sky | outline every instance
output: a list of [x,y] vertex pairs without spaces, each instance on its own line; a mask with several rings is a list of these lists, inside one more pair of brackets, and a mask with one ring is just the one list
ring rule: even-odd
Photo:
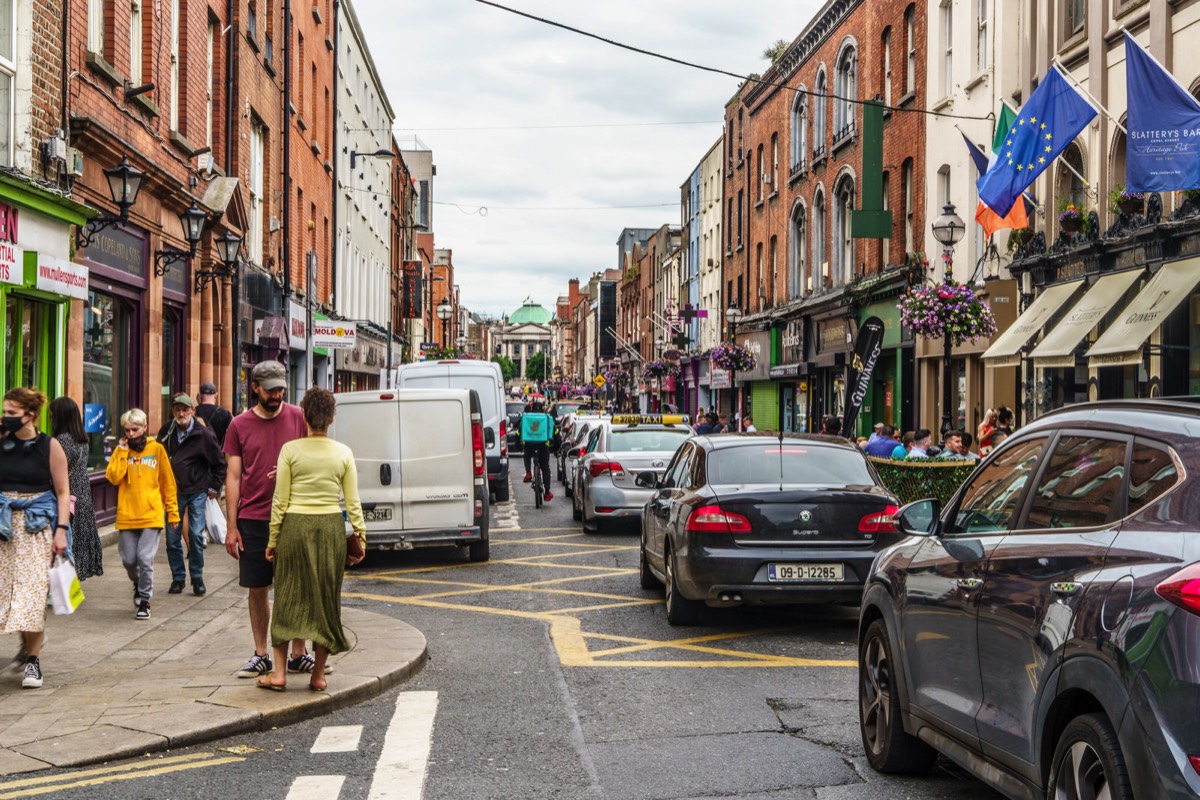
[[[573,276],[585,284],[594,272],[618,266],[616,242],[623,227],[650,228],[680,224],[679,190],[722,131],[724,105],[738,89],[739,80],[633,53],[472,0],[352,0],[396,119],[394,128],[399,143],[417,136],[432,153],[436,169],[433,216],[436,247],[451,249],[463,306],[493,318],[513,312],[528,298],[551,310]],[[629,45],[739,74],[762,73],[770,65],[761,53],[778,39],[793,40],[822,5],[818,0],[753,0],[744,5],[716,0],[496,0],[506,6]]]

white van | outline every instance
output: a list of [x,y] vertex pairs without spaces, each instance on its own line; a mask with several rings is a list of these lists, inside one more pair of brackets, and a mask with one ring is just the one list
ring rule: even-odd
[[509,500],[507,422],[502,373],[497,363],[480,360],[440,360],[403,364],[397,368],[397,388],[454,388],[473,389],[478,393],[483,417],[489,490],[498,502]]
[[369,549],[400,550],[436,546],[466,546],[471,561],[486,561],[489,557],[489,507],[486,481],[482,418],[478,393],[463,389],[412,389],[337,393],[337,411],[328,435],[350,447],[354,453]]

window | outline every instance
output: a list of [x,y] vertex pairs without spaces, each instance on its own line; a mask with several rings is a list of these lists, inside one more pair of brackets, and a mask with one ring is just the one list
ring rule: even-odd
[[305,44],[303,35],[297,32],[297,59],[296,70],[293,74],[297,75],[299,79],[296,82],[298,89],[297,107],[299,115],[303,118],[305,111],[305,82],[303,79],[302,67],[305,59]]
[[800,87],[799,92],[792,105],[791,120],[792,126],[790,142],[791,146],[791,173],[795,174],[803,169],[807,160],[808,124],[808,96],[804,92],[804,87]]
[[915,93],[915,84],[917,65],[915,18],[915,10],[913,6],[909,6],[905,13],[905,46],[906,58],[905,95]]
[[1057,442],[1032,499],[1025,527],[1037,529],[1095,527],[1122,516],[1124,511],[1121,494],[1124,480],[1126,449],[1126,441],[1064,435]]
[[14,158],[13,148],[14,142],[15,114],[14,88],[16,67],[15,58],[16,53],[15,20],[15,0],[0,0],[0,165],[12,166]]
[[857,84],[857,61],[855,48],[847,46],[843,51],[839,59],[835,78],[834,119],[834,141],[837,142],[853,134],[856,116]]
[[854,257],[853,240],[851,236],[851,219],[853,211],[854,193],[854,184],[850,178],[846,177],[840,183],[836,192],[836,205],[834,211],[834,263],[831,275],[833,286],[842,285],[852,279],[854,267]]
[[733,198],[729,198],[727,202],[726,243],[726,248],[727,254],[732,253],[733,249],[734,212],[733,207],[734,202]]
[[1040,438],[1010,448],[972,477],[947,529],[947,533],[971,533],[1002,532],[1008,530],[1022,499],[1024,488],[1031,479],[1047,440]]
[[[890,177],[889,173],[885,171],[882,175],[882,206],[885,211],[890,209]],[[882,247],[882,263],[885,267],[890,264],[890,245],[891,237],[885,237],[880,240]]]
[[1087,4],[1085,0],[1065,0],[1065,27],[1064,32],[1069,39],[1082,32],[1086,23]]
[[813,119],[813,160],[817,161],[825,155],[826,116],[827,88],[826,74],[823,69],[818,74],[814,98]]
[[950,202],[950,190],[951,178],[949,165],[942,165],[938,171],[938,194],[937,202],[940,208]]
[[740,249],[743,243],[744,214],[745,200],[745,194],[744,190],[739,190],[737,196],[736,221],[737,225],[736,229],[737,245]]
[[1139,439],[1134,442],[1130,467],[1128,498],[1128,513],[1133,514],[1147,507],[1176,484],[1178,477],[1178,472],[1170,452],[1163,446],[1147,442]]
[[779,172],[779,152],[778,133],[773,133],[771,138],[772,162],[770,178],[770,188],[772,193],[776,192]]
[[757,149],[756,158],[757,175],[756,176],[757,189],[756,193],[757,197],[757,202],[761,203],[764,195],[764,187],[769,179],[765,168],[764,155],[764,147],[760,144]]
[[826,225],[826,209],[824,193],[819,187],[814,199],[812,242],[812,272],[820,277],[820,281],[814,281],[819,288],[827,285],[828,273],[828,264],[825,249]]
[[942,97],[949,97],[953,90],[953,9],[951,0],[943,0],[940,9],[940,18],[943,55],[940,72],[941,93]]
[[903,161],[902,170],[902,210],[904,221],[904,245],[906,253],[914,252],[914,226],[913,181],[913,163],[911,159]]
[[143,67],[143,29],[142,0],[131,0],[130,29],[130,47],[129,80],[134,87],[142,85]]
[[263,259],[265,199],[263,182],[264,178],[264,161],[266,150],[266,130],[264,125],[255,118],[251,127],[250,155],[249,196],[249,258],[254,264],[263,265]]
[[977,0],[976,11],[977,28],[976,35],[976,70],[981,73],[987,70],[989,63],[988,32],[988,0]]
[[792,297],[798,297],[812,289],[809,271],[805,260],[807,251],[806,230],[806,210],[803,205],[797,204],[793,209],[790,223],[791,227],[791,246],[789,254],[789,285]]
[[770,280],[768,286],[768,302],[773,303],[778,283],[778,236],[771,236],[769,245],[770,273]]
[[217,34],[217,23],[210,19],[207,31],[207,49],[206,54],[207,58],[206,85],[206,115],[205,119],[206,137],[205,144],[209,147],[211,152],[214,145],[214,128],[215,120],[214,109],[215,83],[215,50]]
[[101,55],[104,51],[105,10],[106,0],[88,0],[88,51]]
[[170,43],[170,74],[169,78],[170,130],[179,132],[181,119],[180,108],[181,101],[180,82],[180,0],[171,0]]
[[881,80],[882,88],[881,95],[885,106],[890,106],[892,102],[891,88],[892,78],[891,72],[892,68],[891,59],[891,31],[888,27],[884,32],[882,38]]
[[88,463],[89,470],[104,470],[113,442],[119,434],[119,416],[141,399],[130,393],[136,382],[132,373],[134,363],[139,363],[138,343],[139,338],[137,305],[111,294],[90,289],[88,301],[83,310],[83,409],[89,420],[97,420],[99,430],[89,430],[90,449]]

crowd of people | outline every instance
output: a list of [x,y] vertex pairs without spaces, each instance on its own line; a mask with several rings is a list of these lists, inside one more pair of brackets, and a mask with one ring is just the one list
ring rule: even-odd
[[[354,457],[348,447],[327,438],[337,405],[331,391],[309,388],[299,407],[285,402],[288,370],[278,361],[264,361],[251,371],[252,407],[235,417],[216,402],[216,386],[202,383],[195,399],[185,392],[172,397],[170,418],[152,438],[145,410],[130,407],[120,415],[121,434],[108,461],[105,478],[117,488],[117,551],[132,586],[135,620],[151,619],[155,562],[160,540],[166,538],[171,594],[182,593],[189,578],[194,596],[205,596],[204,569],[209,510],[224,492],[228,524],[224,549],[238,561],[239,585],[247,589],[253,654],[236,673],[274,692],[285,689],[288,673],[308,673],[311,691],[326,691],[329,657],[349,648],[341,623],[341,587],[345,566],[359,563],[365,555],[365,524],[358,496]],[[19,649],[8,670],[21,673],[23,688],[42,687],[41,654],[51,567],[58,556],[72,562],[80,582],[103,574],[103,554],[87,472],[89,441],[77,403],[63,396],[48,405],[50,435],[41,431],[45,394],[18,386],[4,393],[0,432],[0,634],[20,633]],[[269,594],[274,585],[274,615]],[[346,518],[353,532],[346,536]]]

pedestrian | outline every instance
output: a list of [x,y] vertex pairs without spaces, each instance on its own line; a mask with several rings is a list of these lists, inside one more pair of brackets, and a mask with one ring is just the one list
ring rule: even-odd
[[907,458],[911,459],[916,458],[924,458],[928,457],[928,451],[931,445],[932,437],[930,429],[917,429],[914,434],[914,438],[912,446],[908,453]]
[[729,422],[727,413],[721,412],[718,414],[716,426],[713,433],[727,433],[732,432]]
[[[997,424],[994,432],[999,432],[1003,433],[1005,437],[1012,435],[1014,428],[1014,412],[1009,408],[1005,406],[1001,406],[997,411]],[[993,449],[998,443],[993,440],[992,443]]]
[[992,445],[991,438],[998,422],[998,412],[992,408],[988,408],[985,413],[983,419],[979,424],[976,431],[981,453],[985,454],[991,449]]
[[217,390],[215,384],[209,382],[201,383],[198,394],[198,404],[195,409],[196,416],[203,420],[215,435],[219,445],[223,447],[226,434],[233,417],[230,411],[217,404]]
[[963,431],[961,436],[962,446],[962,451],[970,461],[978,461],[980,458],[979,454],[972,451],[973,439],[972,435],[968,432]]
[[103,551],[98,532],[88,475],[89,443],[78,405],[70,397],[60,397],[49,404],[51,434],[63,448],[67,461],[70,492],[73,499],[73,510],[70,521],[72,537],[71,546],[75,569],[81,582],[90,577],[103,575],[102,559]]
[[882,458],[888,458],[892,455],[897,443],[895,439],[895,428],[888,424],[881,423],[878,435],[870,437],[864,450],[867,455]]
[[695,428],[695,433],[698,435],[706,435],[712,433],[715,425],[715,417],[710,414],[705,414],[700,417],[701,421]]
[[970,460],[970,456],[966,450],[963,442],[964,432],[957,430],[949,430],[946,434],[941,452],[935,457],[940,460],[952,460],[961,461]]
[[3,395],[3,417],[0,423],[0,536],[0,631],[4,633],[21,632],[20,647],[8,670],[23,672],[22,688],[41,688],[43,679],[39,657],[44,640],[45,614],[49,589],[49,572],[53,557],[68,552],[70,489],[66,454],[57,440],[38,431],[37,422],[46,398],[40,391],[15,386]]
[[125,436],[120,439],[109,461],[106,472],[107,481],[119,488],[115,526],[118,532],[118,551],[127,573],[134,586],[135,619],[150,620],[153,589],[153,566],[164,522],[168,525],[179,525],[180,521],[175,480],[166,451],[162,444],[148,437],[147,414],[139,408],[131,408],[121,416],[120,421]]
[[891,455],[891,459],[903,459],[907,458],[913,446],[915,439],[915,431],[906,431],[902,436],[899,443],[894,448]]
[[[313,640],[314,658],[309,687],[318,693],[326,690],[327,656],[350,649],[341,622],[341,589],[345,565],[359,563],[365,551],[365,524],[358,494],[355,458],[348,446],[328,438],[327,431],[335,416],[335,397],[326,389],[310,389],[300,402],[309,436],[286,443],[280,453],[265,556],[275,567],[275,605],[271,623],[271,640],[275,658],[274,670],[257,678],[258,687],[280,691],[287,685],[283,664],[290,641]],[[338,502],[341,496],[345,501],[346,519]],[[345,518],[354,530],[347,537]]]
[[757,432],[757,430],[753,423],[752,417],[748,415],[743,418],[742,423],[742,430],[745,432]]
[[[287,371],[282,363],[268,360],[255,365],[251,374],[251,390],[257,402],[249,409],[233,419],[227,432],[224,449],[227,458],[226,495],[228,525],[225,545],[228,553],[239,561],[239,584],[248,590],[248,608],[254,653],[237,673],[240,678],[255,678],[274,670],[267,643],[270,609],[269,593],[273,582],[273,565],[266,558],[272,500],[280,451],[285,443],[305,437],[307,430],[301,408],[284,401],[287,384]],[[306,652],[303,640],[292,642],[292,657],[288,663],[289,671],[311,672],[315,660]]]
[[172,578],[169,594],[182,593],[189,572],[194,595],[202,596],[207,592],[203,577],[206,542],[206,503],[209,498],[218,498],[226,477],[226,461],[215,434],[197,415],[192,398],[183,392],[172,400],[172,419],[159,432],[157,439],[166,448],[178,489],[177,502],[181,515],[186,512],[188,527],[188,551],[185,565],[182,525],[166,527],[167,556]]
[[842,421],[840,417],[836,415],[828,415],[822,419],[822,433],[826,435],[835,436],[841,436]]

